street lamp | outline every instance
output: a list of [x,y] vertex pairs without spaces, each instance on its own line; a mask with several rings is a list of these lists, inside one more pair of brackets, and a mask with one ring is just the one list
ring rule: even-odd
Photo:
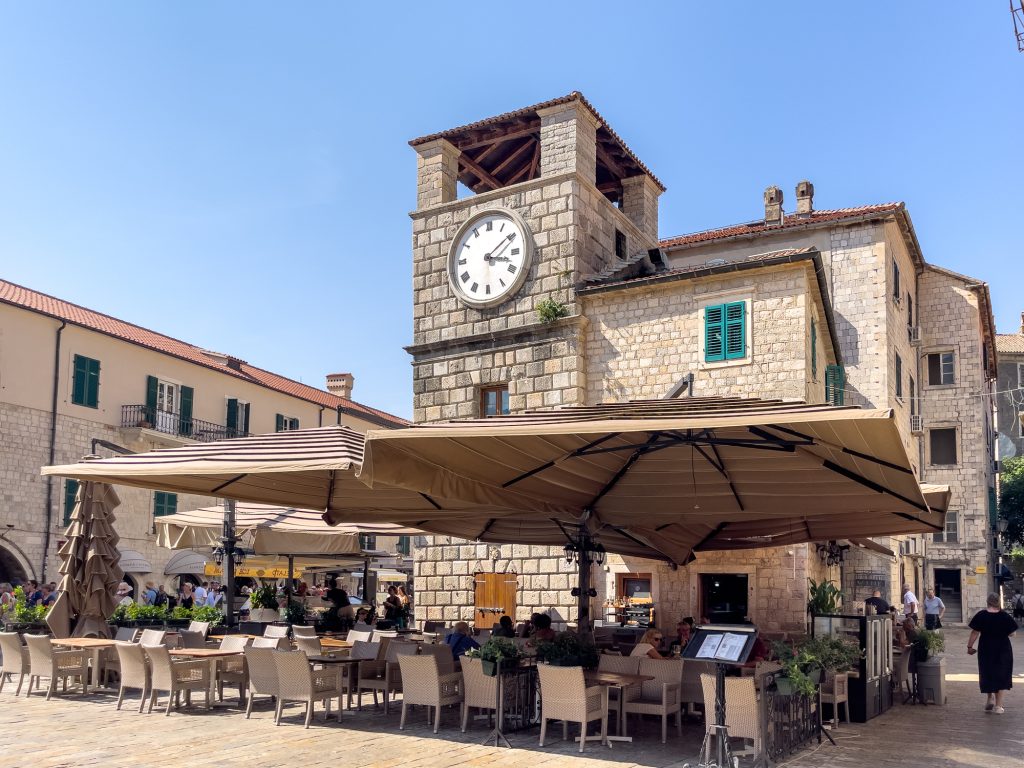
[[1001,517],[997,519],[996,526],[998,532],[1001,536],[1005,534],[1007,530],[1009,525],[1009,521],[1005,517]]
[[[239,567],[243,564],[245,557],[245,551],[237,547],[231,547],[230,552],[231,559],[235,567]],[[222,566],[227,555],[228,551],[222,546],[213,547],[213,556],[215,561],[218,566]]]

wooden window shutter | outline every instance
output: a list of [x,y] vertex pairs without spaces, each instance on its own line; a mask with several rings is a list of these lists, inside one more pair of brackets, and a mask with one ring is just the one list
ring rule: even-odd
[[746,321],[745,302],[733,302],[725,305],[724,304],[725,320],[726,359],[738,359],[746,356],[745,342],[746,338]]
[[825,373],[825,393],[826,401],[832,405],[841,407],[844,403],[845,373],[843,367],[840,365],[827,365]]
[[76,503],[77,492],[79,487],[79,481],[72,479],[68,479],[65,483],[64,505],[63,516],[63,524],[65,528],[70,525],[72,512]]
[[188,436],[193,433],[192,417],[193,415],[194,390],[192,387],[180,386],[180,415],[179,434]]
[[237,431],[239,421],[238,417],[239,415],[238,400],[235,398],[229,398],[227,401],[226,426],[230,436],[235,436],[230,433]]
[[285,422],[283,414],[278,413],[275,417],[275,431],[278,432],[284,431],[284,424]]
[[812,379],[816,381],[817,375],[817,332],[816,323],[813,317],[811,319],[811,359]]
[[87,384],[87,358],[76,354],[73,359],[73,378],[72,401],[74,404],[81,405],[85,404]]
[[145,419],[151,424],[155,424],[156,420],[158,380],[155,376],[147,376],[145,409],[146,411]]
[[705,307],[705,361],[710,362],[725,360],[724,327],[724,304]]
[[242,436],[248,435],[250,430],[250,403],[245,403],[242,409],[241,428]]

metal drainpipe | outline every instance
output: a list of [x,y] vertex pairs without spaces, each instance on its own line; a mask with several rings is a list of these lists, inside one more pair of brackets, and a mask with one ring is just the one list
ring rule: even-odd
[[[56,423],[59,390],[60,356],[62,332],[67,325],[66,321],[62,321],[56,332],[55,341],[55,361],[52,391],[50,437],[49,445],[48,464],[53,465],[55,461]],[[53,476],[47,476],[44,540],[40,582],[45,582],[47,565],[50,543],[53,514],[52,506],[53,492]]]
[[318,414],[318,427],[323,427],[323,416],[324,406],[320,406]]
[[343,408],[340,404],[337,408],[337,417],[336,424],[341,425],[342,423],[342,418]]

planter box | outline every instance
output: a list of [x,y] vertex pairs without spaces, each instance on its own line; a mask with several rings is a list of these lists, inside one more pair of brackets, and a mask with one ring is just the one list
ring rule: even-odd
[[492,677],[497,676],[497,662],[495,661],[481,659],[481,668],[484,675]]
[[278,609],[252,608],[249,614],[249,621],[260,623],[272,623],[280,620],[280,613]]

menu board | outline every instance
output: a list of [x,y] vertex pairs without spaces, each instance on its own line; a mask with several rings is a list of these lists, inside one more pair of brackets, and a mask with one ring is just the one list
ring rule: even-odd
[[721,624],[697,627],[690,641],[682,652],[683,658],[715,662],[721,664],[742,664],[747,661],[754,643],[757,631],[753,625]]
[[748,635],[728,632],[720,635],[707,634],[696,654],[695,658],[728,661],[735,662],[739,660],[747,640]]

